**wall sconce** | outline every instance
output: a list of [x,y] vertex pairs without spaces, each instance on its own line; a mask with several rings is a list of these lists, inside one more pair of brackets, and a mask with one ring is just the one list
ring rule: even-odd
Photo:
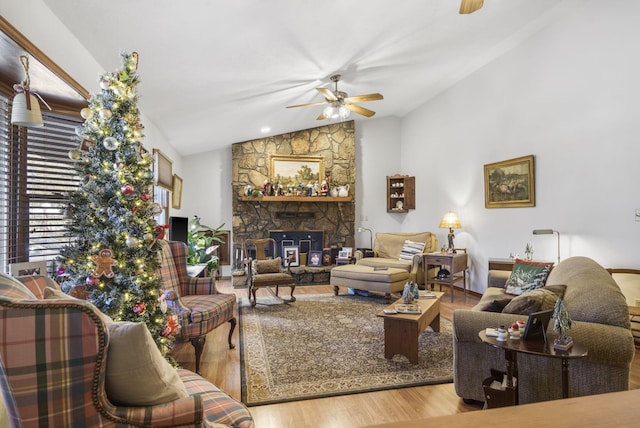
[[454,253],[456,252],[454,248],[454,228],[462,228],[457,215],[455,212],[449,211],[443,217],[439,225],[440,228],[449,228],[448,241],[448,250]]
[[557,234],[557,255],[558,265],[560,262],[560,235],[559,231],[554,230],[550,229],[535,229],[537,230],[533,230],[533,234],[536,235],[551,235],[555,233]]
[[25,55],[21,55],[20,60],[25,71],[25,80],[20,84],[15,84],[14,89],[16,93],[13,100],[12,107],[11,124],[24,127],[39,127],[43,126],[43,120],[38,100],[39,98],[50,111],[51,109],[48,104],[36,93],[30,90],[29,63],[29,58]]
[[356,230],[360,233],[361,233],[365,231],[368,231],[370,235],[370,244],[369,249],[373,250],[372,230],[361,226]]

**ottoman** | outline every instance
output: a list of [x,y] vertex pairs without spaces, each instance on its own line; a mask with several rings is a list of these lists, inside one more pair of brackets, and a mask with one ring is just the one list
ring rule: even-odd
[[338,296],[339,286],[357,289],[384,293],[388,301],[391,297],[391,293],[402,292],[405,284],[409,281],[409,272],[404,269],[396,268],[374,269],[373,266],[351,265],[336,266],[331,270],[330,281],[330,285],[334,285],[334,293]]

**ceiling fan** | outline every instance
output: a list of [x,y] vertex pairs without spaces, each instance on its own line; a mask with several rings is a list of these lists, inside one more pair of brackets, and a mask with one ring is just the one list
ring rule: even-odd
[[335,83],[335,91],[325,88],[315,88],[325,97],[325,101],[291,106],[287,106],[287,108],[294,108],[329,104],[317,118],[317,120],[332,119],[339,118],[343,120],[349,117],[351,111],[367,117],[372,117],[376,113],[373,111],[352,103],[369,101],[382,100],[383,96],[378,93],[349,97],[347,93],[338,90],[338,82],[341,78],[341,75],[334,75],[330,77],[331,81]]
[[459,12],[461,14],[469,14],[474,12],[481,8],[483,5],[484,0],[461,0],[461,4]]

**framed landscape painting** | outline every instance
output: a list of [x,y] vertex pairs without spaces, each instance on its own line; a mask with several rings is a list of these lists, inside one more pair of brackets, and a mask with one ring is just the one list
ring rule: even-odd
[[485,205],[486,208],[535,207],[534,156],[532,155],[517,158],[484,165]]
[[280,182],[286,188],[289,186],[297,186],[300,182],[305,186],[310,183],[320,182],[324,177],[324,158],[320,156],[286,156],[272,155],[270,158],[271,163],[270,178],[273,184]]

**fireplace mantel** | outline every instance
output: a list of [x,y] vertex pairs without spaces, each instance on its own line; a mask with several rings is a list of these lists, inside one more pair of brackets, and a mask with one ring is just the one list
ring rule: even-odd
[[242,196],[240,200],[242,201],[255,202],[297,202],[320,203],[327,203],[332,202],[336,203],[345,202],[352,202],[352,196],[342,197],[320,196],[266,196],[258,197]]

